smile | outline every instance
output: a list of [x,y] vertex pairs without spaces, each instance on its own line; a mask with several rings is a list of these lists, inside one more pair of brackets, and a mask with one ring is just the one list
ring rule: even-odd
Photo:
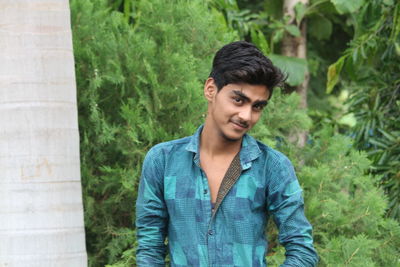
[[240,130],[246,129],[248,128],[248,124],[238,122],[232,121],[230,122],[236,127],[234,128],[242,129]]

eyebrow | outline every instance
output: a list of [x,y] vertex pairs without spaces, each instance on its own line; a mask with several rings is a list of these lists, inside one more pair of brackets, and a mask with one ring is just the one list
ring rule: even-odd
[[[247,102],[251,102],[250,98],[247,96],[242,92],[237,90],[233,90],[232,92],[236,95],[241,97],[242,98]],[[268,102],[267,100],[256,100],[255,102],[254,100],[253,106],[258,105],[266,106]]]

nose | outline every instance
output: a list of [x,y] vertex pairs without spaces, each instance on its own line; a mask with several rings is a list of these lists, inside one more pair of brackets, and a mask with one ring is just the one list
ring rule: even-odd
[[238,115],[239,119],[244,120],[242,121],[249,122],[251,120],[252,114],[252,110],[250,106],[250,108],[248,107],[243,107],[240,111]]

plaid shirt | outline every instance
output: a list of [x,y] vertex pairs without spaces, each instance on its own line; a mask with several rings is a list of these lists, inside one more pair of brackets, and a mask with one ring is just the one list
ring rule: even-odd
[[199,150],[199,139],[202,128],[201,126],[193,136],[156,145],[148,153],[144,161],[136,208],[136,227],[138,244],[136,260],[139,267],[165,266],[166,247],[165,241],[168,236],[168,249],[170,254],[171,266],[182,267],[190,266],[213,267],[229,266],[234,267],[266,266],[267,241],[265,235],[267,219],[272,216],[279,229],[279,240],[286,250],[286,259],[282,266],[316,266],[317,255],[313,247],[312,229],[304,214],[302,192],[290,161],[282,154],[260,143],[248,135],[243,137],[241,150],[232,162],[221,184],[214,209],[212,207],[207,177],[200,167]]

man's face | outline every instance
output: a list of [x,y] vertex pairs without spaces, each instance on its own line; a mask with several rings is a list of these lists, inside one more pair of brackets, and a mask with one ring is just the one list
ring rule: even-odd
[[209,99],[208,97],[209,103],[208,116],[210,116],[213,128],[217,130],[220,135],[227,141],[236,141],[241,140],[242,136],[256,124],[260,117],[269,97],[269,90],[263,85],[253,85],[241,83],[242,84],[229,84],[225,86],[219,91],[215,91]]

